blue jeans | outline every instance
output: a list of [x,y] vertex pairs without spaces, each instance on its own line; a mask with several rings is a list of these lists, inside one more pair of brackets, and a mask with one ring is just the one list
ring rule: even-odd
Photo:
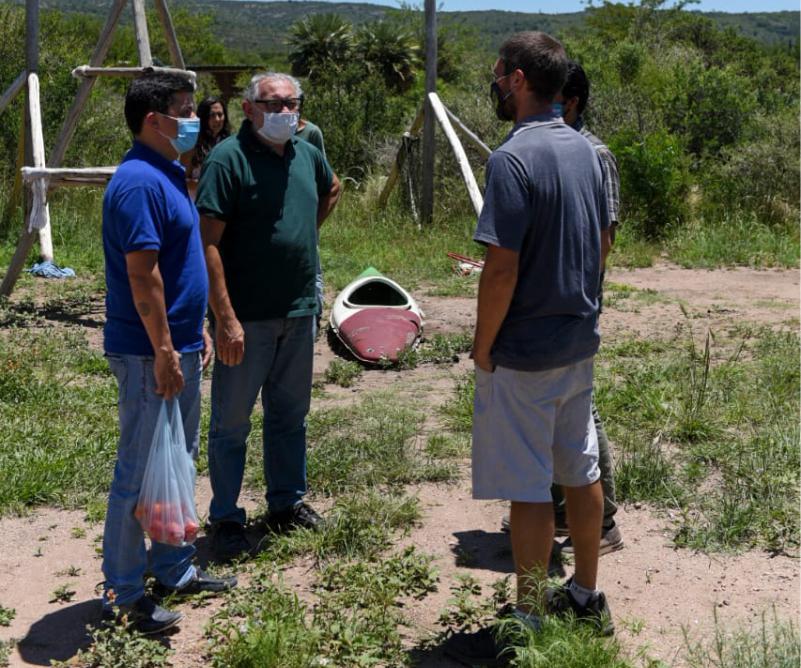
[[268,507],[270,512],[280,512],[297,504],[306,493],[306,417],[310,408],[313,350],[313,316],[242,322],[244,333],[244,359],[238,366],[227,366],[215,360],[212,379],[209,442],[209,467],[213,496],[210,507],[210,522],[231,521],[245,524],[246,511],[237,505],[243,479],[246,457],[246,443],[251,427],[250,417],[260,390],[263,409],[263,455]]
[[[108,502],[103,541],[103,572],[105,576],[104,604],[109,605],[108,592],[114,590],[116,605],[131,604],[144,595],[144,575],[149,566],[143,531],[134,514],[162,400],[155,392],[153,357],[145,356],[106,354],[109,364],[118,382],[118,405],[120,432],[115,469]],[[188,451],[196,459],[199,441],[201,353],[182,354],[181,365],[185,386],[178,397]],[[191,562],[195,550],[194,546],[176,547],[152,541],[149,567],[154,576],[167,587],[180,588],[194,577],[195,569]]]

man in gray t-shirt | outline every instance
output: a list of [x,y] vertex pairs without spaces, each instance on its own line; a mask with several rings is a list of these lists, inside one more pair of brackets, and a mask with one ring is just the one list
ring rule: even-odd
[[[600,341],[598,329],[598,290],[604,250],[608,248],[608,214],[600,165],[589,142],[552,111],[553,99],[565,82],[568,60],[561,43],[541,32],[517,33],[501,46],[491,89],[499,117],[516,122],[511,134],[489,158],[484,205],[474,238],[488,247],[479,287],[477,319],[473,350],[476,378],[474,405],[472,464],[474,498],[511,500],[511,540],[517,578],[517,602],[512,614],[537,629],[541,610],[556,614],[572,613],[605,634],[613,631],[605,595],[596,588],[603,499],[599,478],[597,437],[591,415],[592,363]],[[554,513],[550,489],[553,481],[563,486],[576,563],[575,575],[544,600],[543,592],[554,534]],[[496,664],[497,658],[512,650],[488,627],[475,633],[454,635],[445,645],[446,653],[467,664]]]

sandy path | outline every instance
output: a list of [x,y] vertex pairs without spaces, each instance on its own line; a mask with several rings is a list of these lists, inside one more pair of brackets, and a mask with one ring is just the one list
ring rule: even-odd
[[[799,618],[799,560],[753,550],[739,555],[705,555],[671,547],[671,518],[644,507],[624,507],[618,514],[627,548],[601,559],[601,580],[609,597],[621,637],[631,652],[646,645],[650,654],[672,664],[682,645],[682,624],[693,633],[706,634],[712,628],[714,611],[724,625],[748,622],[773,606],[782,617]],[[94,588],[102,579],[95,541],[103,526],[85,524],[82,513],[40,508],[27,517],[0,519],[0,605],[17,609],[10,627],[0,627],[0,640],[19,639],[19,645],[11,656],[11,666],[49,665],[50,659],[65,660],[87,641],[83,626],[97,620],[100,611]],[[746,323],[798,328],[799,273],[791,270],[757,271],[746,269],[715,271],[685,270],[667,264],[648,269],[610,271],[609,280],[648,292],[645,298],[619,299],[608,306],[602,325],[608,342],[623,336],[667,336],[673,332],[677,323],[685,321],[680,304],[691,314],[693,330],[724,328]],[[508,539],[498,531],[503,505],[470,500],[467,462],[459,485],[426,485],[416,489],[424,511],[423,522],[401,544],[415,543],[421,551],[433,554],[441,576],[440,591],[408,607],[417,636],[436,630],[436,618],[449,597],[448,588],[456,572],[470,572],[487,584],[512,570]],[[367,371],[353,389],[329,388],[324,404],[356,401],[366,389],[383,388],[434,405],[448,398],[453,381],[471,365],[464,357],[456,367],[422,367],[403,373]],[[459,331],[473,326],[474,299],[423,297],[419,298],[427,316],[427,332]],[[176,650],[175,666],[202,666],[203,626],[218,604],[196,610],[186,606],[187,619],[169,641]],[[315,372],[321,375],[334,355],[323,339],[316,349]],[[50,602],[55,589],[66,583],[75,593],[71,602]],[[198,507],[207,508],[209,491],[207,479],[199,479]],[[425,666],[451,665],[436,652],[422,660]],[[299,569],[288,569],[287,582],[300,584]],[[81,569],[77,576],[65,573],[72,565]],[[247,501],[252,508],[259,502],[255,493]],[[93,331],[89,338],[95,346],[100,341]]]

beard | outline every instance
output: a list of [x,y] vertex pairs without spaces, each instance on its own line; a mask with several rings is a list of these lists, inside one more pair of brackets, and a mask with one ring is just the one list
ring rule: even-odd
[[505,94],[501,90],[497,82],[493,82],[490,87],[490,96],[494,103],[496,115],[500,121],[513,121],[516,115],[515,111],[514,102],[511,91]]

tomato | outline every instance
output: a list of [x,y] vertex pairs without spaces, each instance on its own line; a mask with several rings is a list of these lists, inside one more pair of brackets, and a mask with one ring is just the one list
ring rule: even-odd
[[165,528],[163,523],[158,517],[154,516],[150,520],[146,528],[146,530],[151,539],[157,542],[165,542],[164,540]]
[[187,543],[191,543],[195,541],[197,537],[199,530],[199,525],[190,520],[185,523],[184,528],[185,540]]
[[166,538],[165,542],[171,545],[177,546],[183,544],[184,540],[184,531],[183,526],[179,523],[171,522],[166,525]]

